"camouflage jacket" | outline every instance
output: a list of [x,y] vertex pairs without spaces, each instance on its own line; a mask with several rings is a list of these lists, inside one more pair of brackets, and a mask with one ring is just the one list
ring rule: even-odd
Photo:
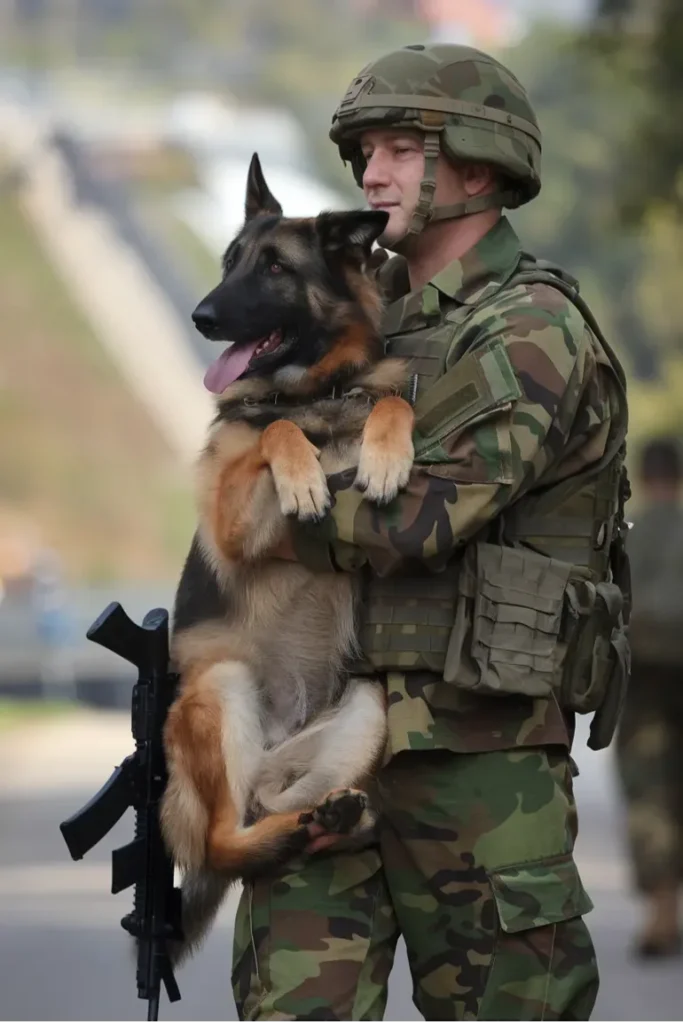
[[[570,476],[603,454],[616,398],[599,366],[600,359],[590,331],[578,310],[554,287],[540,283],[504,287],[516,271],[521,254],[519,240],[505,216],[473,249],[438,273],[421,291],[388,294],[384,326],[388,353],[394,353],[393,340],[410,331],[449,332],[445,365],[434,388],[440,388],[438,414],[420,421],[420,392],[416,402],[415,463],[407,489],[383,510],[370,505],[353,486],[354,470],[328,479],[334,503],[330,515],[321,524],[294,527],[295,548],[301,561],[313,568],[353,571],[366,564],[381,577],[408,573],[416,562],[437,570],[512,503],[533,488],[539,477],[552,484]],[[425,672],[401,673],[388,673],[391,750],[441,748],[459,751],[476,751],[569,741],[566,719],[553,699],[474,697]],[[458,394],[448,388],[446,370],[465,361],[488,398],[485,409],[474,405],[463,421],[462,375]],[[397,257],[381,268],[390,289],[407,281]],[[458,411],[449,430],[449,404]]]
[[634,659],[649,665],[672,665],[683,666],[683,510],[676,501],[654,503],[635,518],[635,523],[627,538],[633,590],[633,608],[629,625],[630,643]]

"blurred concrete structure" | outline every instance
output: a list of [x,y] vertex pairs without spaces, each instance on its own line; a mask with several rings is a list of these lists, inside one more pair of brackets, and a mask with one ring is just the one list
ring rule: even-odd
[[143,401],[180,458],[188,464],[196,457],[212,414],[212,402],[202,385],[202,368],[187,345],[185,324],[180,324],[166,297],[134,250],[122,238],[104,211],[78,203],[77,186],[61,152],[51,142],[55,128],[48,117],[40,122],[19,106],[6,102],[0,106],[0,131],[14,159],[26,171],[26,183],[21,195],[23,205],[45,249],[77,303],[81,306],[134,392]]
[[[212,251],[218,255],[224,252],[229,241],[243,223],[245,183],[250,159],[240,154],[208,157],[198,164],[202,188],[179,195],[174,204],[178,213]],[[286,216],[315,216],[323,209],[343,209],[351,206],[345,198],[323,185],[309,174],[295,170],[278,161],[262,160],[269,186],[282,205]]]

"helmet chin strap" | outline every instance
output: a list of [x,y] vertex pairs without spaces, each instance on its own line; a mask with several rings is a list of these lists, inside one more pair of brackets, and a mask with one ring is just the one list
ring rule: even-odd
[[429,129],[425,131],[424,152],[424,175],[421,183],[419,196],[406,234],[396,242],[382,243],[386,248],[403,255],[403,250],[410,247],[411,241],[423,231],[427,224],[436,221],[460,219],[490,209],[517,205],[514,191],[498,191],[474,197],[466,201],[454,204],[434,206],[437,162],[441,150],[439,130]]

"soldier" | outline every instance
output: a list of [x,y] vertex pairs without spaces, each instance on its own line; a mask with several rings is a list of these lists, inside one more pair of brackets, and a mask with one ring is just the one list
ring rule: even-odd
[[635,944],[636,955],[656,957],[670,955],[680,950],[679,897],[683,874],[683,622],[683,513],[680,503],[683,469],[678,448],[672,441],[655,440],[644,447],[640,469],[645,506],[628,537],[634,596],[633,611],[629,629],[634,668],[616,744],[618,770],[627,806],[628,841],[635,885],[646,901],[645,924]]
[[291,527],[291,540],[276,552],[323,571],[361,573],[366,594],[359,625],[364,657],[354,670],[379,673],[386,683],[390,739],[375,793],[383,816],[378,845],[359,853],[311,857],[246,887],[237,915],[232,986],[242,1019],[381,1020],[396,941],[405,936],[417,1007],[428,1020],[589,1019],[598,989],[597,958],[583,917],[591,908],[572,854],[577,824],[570,753],[574,711],[595,711],[592,743],[599,748],[611,740],[626,677],[621,591],[613,578],[623,508],[622,466],[627,417],[623,371],[569,278],[526,255],[502,210],[529,202],[540,192],[541,133],[524,89],[512,74],[491,57],[465,46],[417,44],[372,61],[353,81],[333,117],[330,135],[372,207],[390,211],[382,245],[396,254],[378,269],[385,297],[387,352],[411,358],[415,371],[415,464],[407,490],[383,510],[371,506],[353,486],[355,470],[329,478],[334,507],[321,524]]

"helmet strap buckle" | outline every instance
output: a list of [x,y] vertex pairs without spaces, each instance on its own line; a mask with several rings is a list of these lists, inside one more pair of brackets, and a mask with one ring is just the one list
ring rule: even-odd
[[438,160],[441,149],[440,128],[432,127],[425,131],[424,146],[424,170],[418,200],[414,210],[406,237],[417,235],[422,231],[433,215],[436,186],[436,173]]

